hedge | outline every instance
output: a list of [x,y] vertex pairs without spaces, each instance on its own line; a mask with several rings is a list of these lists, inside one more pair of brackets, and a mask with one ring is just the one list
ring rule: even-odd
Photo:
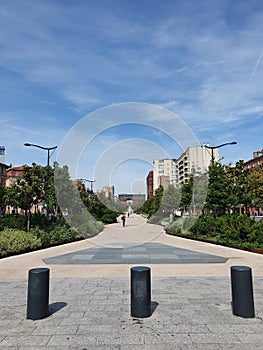
[[194,218],[188,217],[190,218],[179,219],[166,227],[166,232],[171,234],[196,239],[194,238],[201,239],[213,242],[222,243],[231,246],[243,248],[263,248],[263,221],[257,222],[246,215],[224,215],[215,217],[211,215],[200,216],[193,224]]

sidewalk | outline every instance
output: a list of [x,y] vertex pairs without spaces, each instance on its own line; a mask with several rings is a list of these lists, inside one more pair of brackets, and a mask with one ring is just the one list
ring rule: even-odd
[[[120,223],[108,226],[100,235],[91,239],[5,259],[0,260],[0,303],[1,307],[0,322],[0,350],[9,349],[51,349],[130,350],[139,349],[146,350],[175,349],[208,350],[227,349],[236,350],[263,349],[263,256],[237,250],[174,237],[165,234],[160,226],[146,224],[144,219],[137,217],[127,219],[127,227],[122,228]],[[190,258],[193,253],[202,253],[224,258],[226,262],[206,263],[192,263],[150,264],[152,277],[152,301],[157,307],[150,318],[134,319],[130,316],[130,268],[134,264],[109,264],[105,263],[95,264],[46,264],[42,259],[56,258],[69,254],[75,255],[90,249],[104,249],[108,247],[119,249],[130,249],[141,247],[142,243],[164,245],[178,249],[184,249]],[[244,265],[252,267],[254,279],[254,293],[256,317],[251,320],[233,316],[231,308],[230,265]],[[27,274],[29,269],[36,267],[50,267],[50,316],[42,320],[34,321],[26,319]]]

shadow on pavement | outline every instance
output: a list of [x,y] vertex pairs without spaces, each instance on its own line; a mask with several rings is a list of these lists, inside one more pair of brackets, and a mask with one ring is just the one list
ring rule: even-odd
[[49,311],[48,316],[50,316],[54,314],[59,311],[67,305],[67,303],[63,302],[57,302],[49,304]]
[[153,314],[159,305],[159,303],[155,301],[151,301],[151,316]]

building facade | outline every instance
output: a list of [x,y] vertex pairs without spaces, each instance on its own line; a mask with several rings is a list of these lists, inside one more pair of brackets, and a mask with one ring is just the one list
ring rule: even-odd
[[258,166],[258,167],[262,167],[263,165],[263,148],[262,150],[253,152],[253,158],[249,160],[244,163],[245,166],[248,170]]
[[127,204],[136,205],[142,205],[145,201],[145,194],[135,193],[125,193],[123,194],[119,194],[118,196],[118,200],[123,203]]
[[150,171],[148,174],[146,181],[147,193],[147,199],[152,198],[154,194],[153,189],[153,171]]
[[114,186],[104,186],[101,191],[102,192],[104,193],[106,198],[111,198],[109,199],[114,200],[115,194],[114,190]]
[[[182,153],[178,159],[173,159],[153,160],[153,181],[154,185],[153,192],[162,185],[165,189],[169,184],[173,184],[176,187],[180,186],[184,183],[188,182],[191,174],[203,174],[207,172],[212,159],[212,155],[211,150],[202,145],[202,146],[189,147],[186,151]],[[213,152],[214,161],[219,161],[219,154],[218,149],[214,149]]]
[[[174,183],[172,182],[176,180],[176,159],[163,159],[159,160],[154,160],[153,163],[153,192],[161,186],[166,187],[169,185],[169,183]],[[166,186],[166,182],[167,182],[167,186]]]
[[24,166],[17,166],[13,167],[12,164],[8,170],[7,168],[6,175],[6,187],[9,187],[16,183],[18,179],[21,179],[23,175],[24,171]]
[[5,163],[5,146],[0,146],[0,184],[5,187],[6,185],[6,174],[7,170],[10,166],[6,164]]

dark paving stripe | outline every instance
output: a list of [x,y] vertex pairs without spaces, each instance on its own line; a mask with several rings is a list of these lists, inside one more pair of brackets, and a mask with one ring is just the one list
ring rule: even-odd
[[190,264],[197,263],[201,264],[210,263],[225,263],[228,259],[224,257],[201,253],[195,251],[183,249],[157,243],[146,243],[142,245],[132,247],[130,246],[121,248],[101,247],[92,248],[50,258],[44,259],[45,264],[68,264],[72,265],[79,264],[142,264],[146,263],[159,264]]

